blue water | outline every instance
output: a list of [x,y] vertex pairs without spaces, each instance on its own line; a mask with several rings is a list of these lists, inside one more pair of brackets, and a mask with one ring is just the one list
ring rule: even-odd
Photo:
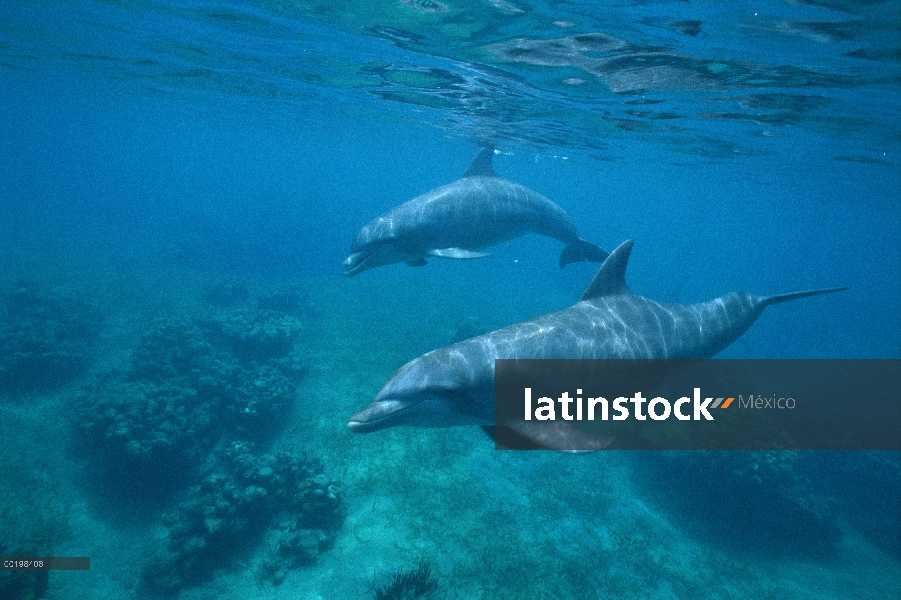
[[[122,0],[112,1],[15,1],[0,5],[0,291],[16,290],[23,280],[49,297],[74,299],[98,314],[88,365],[39,386],[8,384],[0,401],[5,449],[7,505],[26,497],[45,503],[53,528],[0,509],[0,539],[46,538],[49,551],[94,557],[90,573],[51,573],[47,598],[124,597],[139,586],[143,563],[167,538],[161,515],[179,504],[207,467],[199,457],[152,502],[142,503],[147,478],[122,487],[91,474],[116,457],[81,451],[71,403],[127,373],[137,347],[159,319],[222,319],[272,290],[302,289],[296,351],[301,357],[296,404],[260,445],[311,454],[343,485],[347,519],[314,563],[292,566],[281,585],[259,580],[260,539],[221,560],[197,581],[179,581],[181,597],[367,598],[394,573],[428,559],[446,597],[464,598],[897,598],[901,589],[901,463],[895,454],[643,455],[600,453],[585,457],[498,454],[477,429],[383,431],[363,438],[345,431],[348,416],[368,403],[395,368],[424,352],[450,343],[463,320],[484,331],[571,305],[591,279],[597,265],[556,266],[560,243],[534,235],[504,244],[480,261],[432,261],[422,269],[393,264],[346,280],[340,270],[356,230],[387,209],[461,176],[482,142],[496,143],[495,171],[545,195],[569,211],[583,238],[611,250],[627,238],[636,240],[627,278],[635,292],[659,301],[696,303],[735,290],[764,294],[842,285],[849,291],[774,307],[721,356],[747,358],[901,358],[901,37],[900,2],[568,2],[387,0],[367,2]],[[248,292],[230,308],[212,303],[210,291],[226,282]],[[223,426],[224,435],[199,446],[204,457],[243,431]],[[719,491],[738,501],[699,519]],[[37,454],[48,457],[28,469],[11,458]],[[685,474],[685,465],[713,475],[712,482]],[[133,567],[117,565],[116,552],[132,552]]]

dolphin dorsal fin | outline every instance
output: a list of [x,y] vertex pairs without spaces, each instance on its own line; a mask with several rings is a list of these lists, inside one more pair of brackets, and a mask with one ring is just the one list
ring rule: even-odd
[[483,176],[488,177],[497,177],[492,166],[492,160],[494,153],[494,146],[486,146],[481,149],[475,157],[466,171],[464,172],[463,177]]
[[606,296],[631,293],[625,281],[625,274],[632,248],[634,244],[634,240],[627,240],[618,247],[606,258],[593,279],[579,299],[583,301]]

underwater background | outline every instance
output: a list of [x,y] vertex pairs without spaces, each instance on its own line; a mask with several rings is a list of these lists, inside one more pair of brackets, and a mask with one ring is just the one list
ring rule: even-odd
[[525,2],[521,0],[382,0],[331,2],[292,0],[7,0],[0,10],[0,556],[90,556],[90,571],[0,571],[0,598],[435,598],[484,599],[901,598],[901,452],[503,452],[477,427],[435,429],[394,428],[363,436],[347,430],[349,416],[369,404],[394,369],[432,348],[572,305],[592,278],[597,264],[557,265],[560,243],[534,234],[493,248],[491,256],[475,261],[430,260],[425,268],[392,265],[346,279],[340,269],[356,230],[387,209],[461,176],[482,142],[496,144],[496,173],[550,197],[571,215],[583,237],[609,250],[634,238],[628,283],[639,294],[662,302],[699,302],[736,290],[767,294],[845,285],[849,291],[773,307],[720,357],[901,359],[901,2],[891,0]]

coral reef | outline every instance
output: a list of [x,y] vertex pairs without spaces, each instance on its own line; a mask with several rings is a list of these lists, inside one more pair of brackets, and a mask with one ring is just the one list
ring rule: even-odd
[[51,293],[35,285],[19,280],[4,299],[3,317],[0,321],[0,391],[16,394],[47,390],[65,384],[84,372],[91,363],[94,355],[94,347],[101,324],[100,315],[83,301]]
[[310,315],[315,313],[315,309],[310,303],[307,294],[300,288],[296,286],[291,286],[284,289],[276,290],[259,297],[256,303],[256,309],[271,311],[288,315]]
[[[2,569],[0,573],[0,598],[7,600],[36,600],[45,596],[48,589],[49,581],[49,571],[43,570],[10,570]],[[10,548],[0,542],[0,556],[30,557],[43,556],[31,548],[20,549]]]
[[247,288],[236,280],[230,278],[226,278],[212,285],[203,292],[203,300],[207,303],[213,306],[231,308],[241,304],[247,300],[250,294]]
[[[42,598],[47,591],[49,580],[49,571],[33,570],[16,570],[0,569],[0,598],[7,600],[31,600]],[[0,556],[7,557],[41,557],[53,554],[47,550],[52,546],[47,539],[38,542],[26,541],[30,536],[24,535],[22,531],[17,531],[16,541],[9,532],[13,523],[9,523],[5,513],[0,521],[0,531],[4,532],[0,539]]]
[[160,491],[177,484],[200,466],[211,449],[221,440],[245,439],[260,442],[270,441],[284,424],[304,370],[293,350],[300,328],[295,319],[264,311],[237,310],[224,319],[173,319],[159,322],[144,336],[134,352],[130,369],[125,374],[109,373],[77,397],[73,413],[85,453],[120,484],[142,486],[151,481]]
[[191,488],[185,501],[165,519],[169,527],[166,550],[152,559],[143,572],[143,586],[150,591],[166,594],[173,593],[183,586],[197,583],[210,576],[216,568],[236,558],[264,537],[269,550],[255,572],[258,580],[280,585],[290,568],[315,561],[316,557],[331,546],[344,518],[344,508],[339,484],[325,475],[318,461],[284,452],[257,455],[251,443],[233,442],[219,457],[219,466],[197,486]]
[[392,582],[377,589],[374,595],[375,600],[412,600],[420,598],[426,598],[428,594],[438,589],[438,581],[431,576],[431,564],[427,561],[421,560],[416,569],[406,572],[399,571],[395,573]]
[[301,322],[297,319],[274,311],[245,309],[234,311],[228,319],[212,320],[205,323],[208,334],[208,339],[226,348],[244,360],[260,362],[284,359],[290,353],[301,330]]
[[[20,432],[25,428],[22,423],[13,424],[0,424],[0,438],[5,442],[0,447],[0,557],[40,557],[53,556],[59,544],[72,538],[70,523],[72,497],[67,496],[51,473],[46,462],[36,457],[33,448],[21,444]],[[0,597],[4,600],[29,600],[43,597],[48,588],[50,572],[34,570],[0,570]]]
[[825,496],[811,491],[811,482],[804,472],[805,453],[782,451],[713,452],[650,452],[640,458],[650,467],[645,476],[661,507],[674,514],[698,536],[716,545],[763,556],[790,556],[814,559],[835,556],[842,533],[835,522],[834,508]]
[[805,465],[813,492],[834,499],[835,510],[880,550],[896,559],[901,560],[901,483],[901,451],[822,451],[805,453]]
[[[241,308],[218,318],[171,319],[157,322],[144,335],[133,352],[130,366],[121,372],[106,373],[76,398],[73,412],[81,449],[112,490],[160,504],[183,500],[163,519],[168,529],[163,549],[146,564],[141,583],[147,593],[168,595],[210,577],[217,568],[235,563],[263,541],[268,549],[253,572],[259,581],[281,584],[290,569],[312,561],[333,544],[335,533],[344,521],[340,485],[325,475],[319,461],[283,452],[267,454],[253,448],[267,446],[281,430],[305,371],[295,347],[303,326],[298,318],[272,309]],[[290,308],[295,300],[277,300]]]

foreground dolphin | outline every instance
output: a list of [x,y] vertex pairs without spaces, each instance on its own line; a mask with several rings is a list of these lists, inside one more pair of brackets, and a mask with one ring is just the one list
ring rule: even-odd
[[557,239],[567,244],[560,256],[560,267],[579,261],[601,262],[609,255],[597,246],[581,239],[573,222],[564,210],[543,196],[521,185],[497,176],[492,167],[493,148],[486,147],[479,152],[461,179],[430,191],[391,210],[367,224],[355,235],[350,254],[344,262],[345,275],[350,276],[375,267],[401,262],[414,266],[426,265],[426,256],[461,259],[484,257],[483,249],[533,232]]
[[[558,312],[548,314],[432,351],[402,366],[384,385],[371,405],[354,415],[348,424],[350,429],[363,433],[400,425],[435,427],[468,424],[488,425],[494,422],[494,368],[496,359],[674,359],[709,358],[726,348],[749,328],[767,306],[790,300],[848,289],[834,288],[764,297],[742,293],[731,293],[708,302],[688,305],[658,303],[631,293],[625,282],[625,273],[633,243],[630,239],[620,245],[605,261],[577,304]],[[580,439],[574,444],[546,439],[546,430],[535,441],[543,447],[592,447],[590,439]],[[611,442],[611,438],[597,438],[595,448],[602,448]],[[566,436],[573,432],[560,431],[557,435]]]

